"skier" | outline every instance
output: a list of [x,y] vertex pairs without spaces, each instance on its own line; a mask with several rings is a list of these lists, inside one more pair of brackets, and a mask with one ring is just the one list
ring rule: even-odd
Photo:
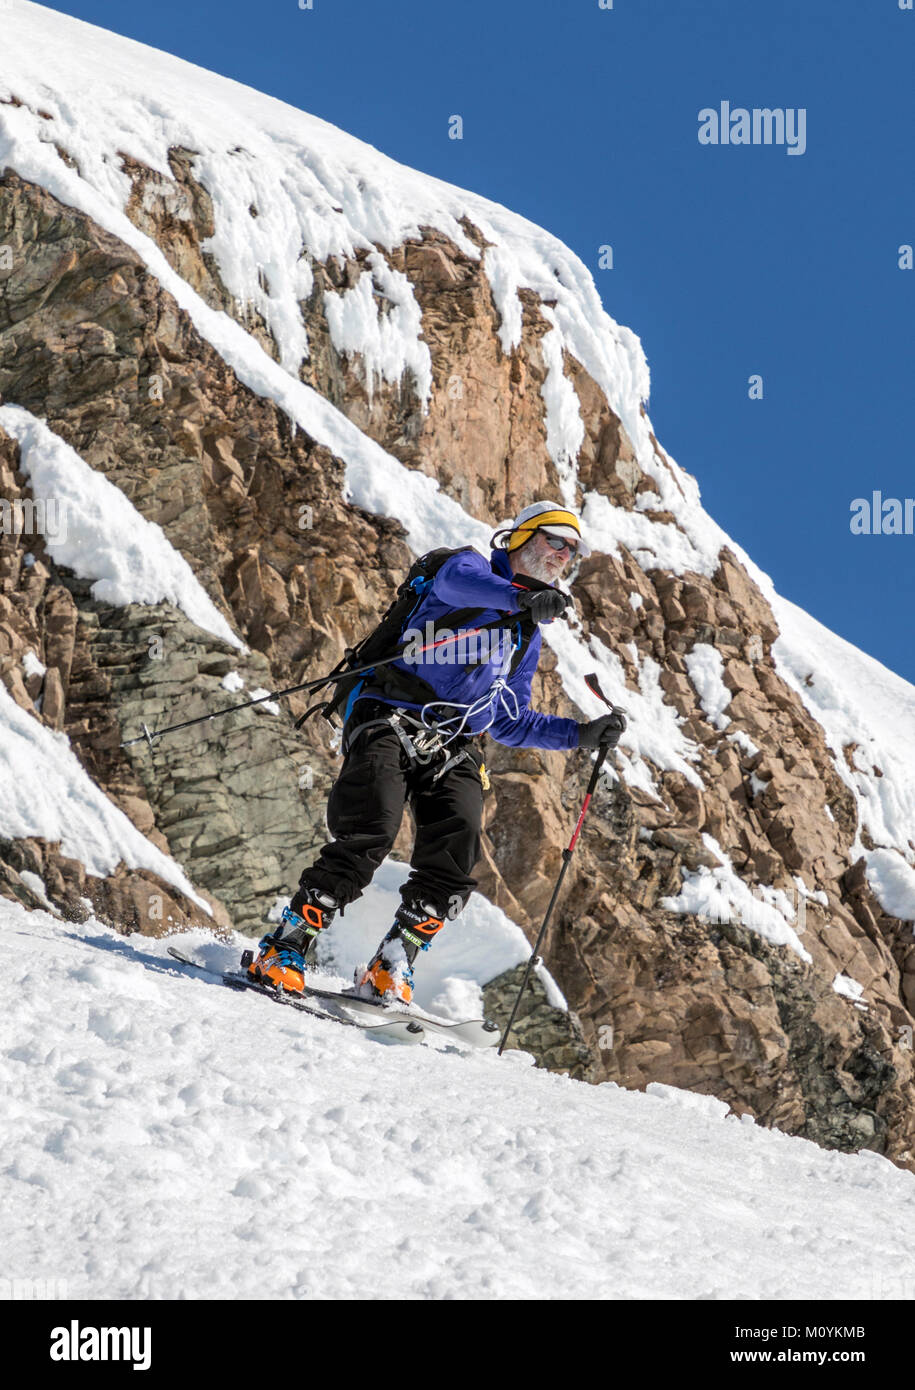
[[548,749],[614,747],[627,723],[619,710],[587,722],[535,712],[528,705],[541,645],[540,623],[560,618],[571,598],[555,586],[566,565],[589,554],[577,515],[555,502],[541,501],[524,508],[511,526],[495,534],[489,562],[471,547],[446,554],[395,649],[415,633],[458,632],[504,618],[504,630],[482,633],[477,647],[466,637],[411,657],[409,643],[397,661],[371,672],[354,687],[346,705],[342,738],[343,766],[328,798],[327,825],[334,838],[304,872],[279,930],[264,937],[248,970],[253,980],[302,992],[309,948],[334,917],[363,892],[394,844],[408,797],[417,827],[411,867],[394,921],[364,972],[354,980],[363,996],[410,1003],[417,952],[427,949],[446,921],[460,914],[477,882],[471,875],[480,853],[483,793],[488,783],[477,736],[484,731],[503,744]]

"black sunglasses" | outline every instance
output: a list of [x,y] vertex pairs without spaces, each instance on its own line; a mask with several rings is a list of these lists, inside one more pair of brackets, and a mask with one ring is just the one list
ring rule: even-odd
[[540,533],[546,541],[554,550],[558,551],[564,548],[568,548],[571,558],[576,555],[578,548],[578,543],[559,536],[553,535],[542,529]]

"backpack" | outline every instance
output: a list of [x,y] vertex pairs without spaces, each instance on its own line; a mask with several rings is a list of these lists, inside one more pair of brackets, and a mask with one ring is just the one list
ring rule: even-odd
[[[428,552],[416,560],[399,586],[393,600],[377,625],[355,648],[347,648],[342,660],[330,674],[327,683],[334,687],[330,698],[309,708],[296,722],[297,729],[317,710],[334,727],[336,717],[343,721],[347,704],[356,687],[374,675],[373,670],[354,673],[354,669],[396,655],[402,632],[430,589],[435,577],[446,561],[455,555],[473,550],[472,545],[458,548],[439,547]],[[407,674],[397,671],[398,688],[411,687],[410,696],[422,701],[437,698],[431,686],[419,676]],[[466,608],[449,613],[449,622],[457,628],[483,610],[479,608]]]

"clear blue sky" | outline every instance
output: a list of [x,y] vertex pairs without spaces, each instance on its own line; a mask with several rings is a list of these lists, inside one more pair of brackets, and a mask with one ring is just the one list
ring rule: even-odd
[[[915,16],[892,0],[615,0],[612,11],[587,0],[319,0],[309,12],[292,0],[163,0],[131,6],[120,0],[58,0],[52,7],[172,52],[321,116],[407,164],[502,202],[559,235],[591,267],[608,312],[640,334],[652,371],[651,415],[661,442],[699,481],[708,512],[772,575],[778,589],[836,631],[915,683],[911,612],[915,590],[915,536],[851,536],[850,500],[881,490],[885,497],[915,497],[912,454],[915,419],[914,273],[897,267],[897,247],[915,241],[913,168]],[[727,99],[733,107],[806,108],[807,152],[797,157],[778,147],[701,147],[697,112]],[[455,112],[464,118],[464,140],[447,139],[447,120]],[[600,245],[614,246],[615,269],[598,269]],[[764,400],[748,399],[748,377],[764,377]]]

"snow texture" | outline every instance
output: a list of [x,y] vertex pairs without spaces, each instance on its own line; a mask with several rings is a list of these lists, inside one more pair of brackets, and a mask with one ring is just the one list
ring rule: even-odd
[[25,886],[31,890],[48,909],[56,915],[56,910],[48,898],[44,882],[39,875],[27,870],[19,870],[19,876]]
[[43,677],[46,673],[47,668],[37,657],[35,653],[31,650],[27,650],[23,655],[22,660],[22,664],[26,677],[37,676]]
[[723,679],[724,663],[720,652],[708,643],[696,643],[690,652],[686,653],[684,660],[690,680],[699,695],[701,707],[709,722],[721,731],[729,726],[732,720],[723,713],[731,701],[732,696]]
[[262,687],[250,690],[250,699],[262,702],[254,706],[255,712],[261,712],[276,715],[280,715],[280,708],[277,702],[266,699],[272,692]]
[[[402,272],[393,270],[379,252],[373,251],[365,260],[371,270],[363,272],[354,287],[342,293],[325,292],[324,308],[333,343],[341,353],[362,358],[370,405],[378,379],[397,384],[407,369],[413,373],[419,399],[427,410],[432,388],[432,366],[428,346],[420,338],[422,327],[421,311],[413,292],[412,284]],[[375,301],[378,294],[392,303],[390,311],[382,313]]]
[[855,1002],[862,1001],[865,987],[852,978],[842,973],[836,973],[832,987],[835,992]]
[[915,1222],[915,1179],[877,1154],[831,1152],[727,1114],[723,1101],[653,1084],[645,1095],[605,1084],[595,1087],[536,1069],[522,1052],[461,1054],[442,1045],[400,1048],[228,989],[169,959],[165,941],[119,936],[92,920],[79,927],[0,901],[0,1112],[0,1238],[6,1274],[64,1280],[68,1298],[309,1299],[784,1299],[887,1298],[915,1287],[915,1259],[908,1233]]
[[797,912],[788,897],[783,891],[765,885],[758,886],[753,890],[736,874],[730,860],[716,839],[707,832],[701,836],[705,845],[721,862],[713,868],[703,866],[685,874],[680,894],[659,899],[660,906],[673,912],[707,916],[712,922],[736,921],[777,945],[787,945],[809,964],[812,959],[792,924]]

